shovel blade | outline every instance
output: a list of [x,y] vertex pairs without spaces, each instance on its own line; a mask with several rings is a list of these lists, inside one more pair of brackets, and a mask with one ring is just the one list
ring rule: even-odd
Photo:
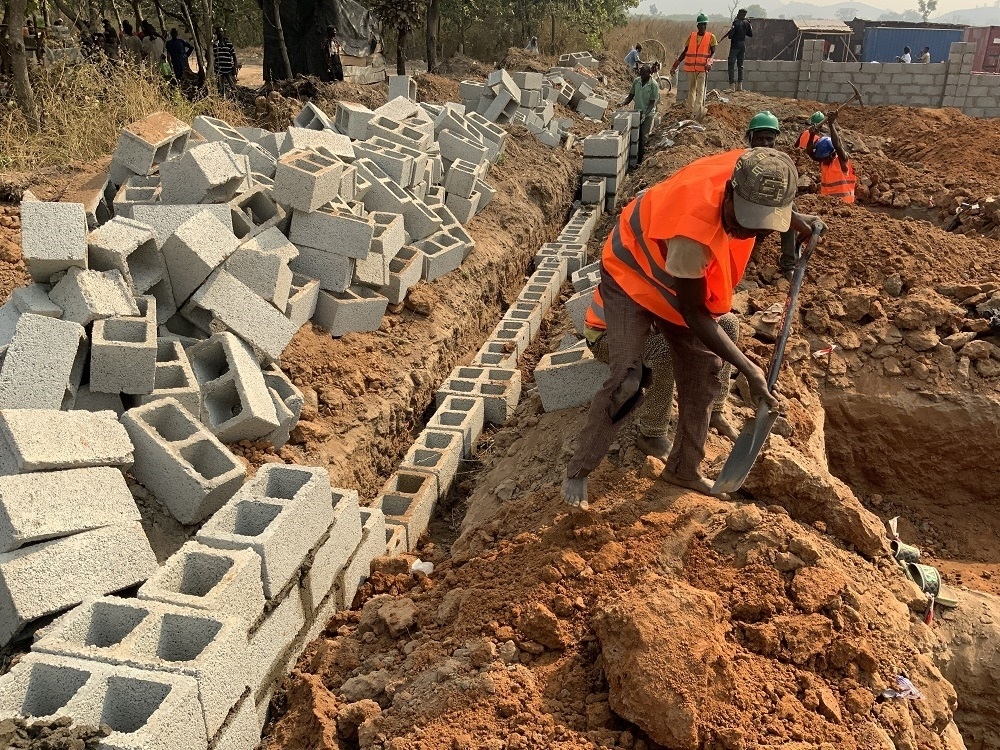
[[773,411],[763,401],[759,406],[754,420],[744,425],[724,466],[712,488],[712,494],[731,493],[740,489],[762,450],[770,432],[779,415],[777,411]]

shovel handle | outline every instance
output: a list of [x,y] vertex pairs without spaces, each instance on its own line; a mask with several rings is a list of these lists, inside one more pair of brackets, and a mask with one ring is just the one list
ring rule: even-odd
[[767,379],[768,391],[772,390],[777,382],[787,343],[791,330],[798,297],[804,278],[806,265],[820,238],[820,233],[814,230],[804,249],[801,242],[798,243],[798,252],[791,282],[779,326],[779,333],[769,367]]

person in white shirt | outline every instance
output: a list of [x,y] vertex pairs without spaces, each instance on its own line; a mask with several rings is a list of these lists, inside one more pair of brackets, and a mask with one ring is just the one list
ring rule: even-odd
[[896,58],[897,62],[907,63],[911,62],[911,49],[907,46],[905,46],[902,55]]

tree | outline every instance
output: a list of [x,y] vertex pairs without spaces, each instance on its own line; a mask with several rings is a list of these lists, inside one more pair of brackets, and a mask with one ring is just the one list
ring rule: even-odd
[[441,0],[428,0],[427,6],[426,29],[426,56],[428,72],[434,72],[437,64],[437,57],[438,29],[440,24],[441,8]]
[[373,13],[382,23],[384,27],[395,29],[397,36],[397,47],[396,51],[397,69],[397,75],[405,75],[405,44],[410,33],[420,25],[422,8],[421,0],[375,0],[371,7]]
[[759,4],[750,4],[746,9],[748,18],[762,19],[767,18],[767,10]]
[[918,0],[918,11],[923,21],[927,22],[930,15],[936,11],[938,3],[937,0]]
[[16,100],[27,121],[29,131],[33,133],[38,132],[41,128],[37,105],[28,74],[27,57],[22,32],[25,20],[26,0],[9,0],[8,9],[8,47],[11,59],[13,80]]
[[[656,4],[650,4],[650,15],[657,16],[662,15]],[[1000,3],[1000,0],[997,0],[998,3]]]
[[847,22],[852,20],[857,17],[857,8],[850,6],[839,8],[835,16],[840,20]]

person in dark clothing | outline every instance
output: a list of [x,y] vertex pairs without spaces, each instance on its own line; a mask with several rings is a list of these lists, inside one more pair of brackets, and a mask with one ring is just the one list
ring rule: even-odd
[[239,67],[234,48],[228,37],[224,28],[218,26],[213,43],[213,54],[218,87],[220,95],[225,96],[234,91],[236,83],[236,75]]
[[326,51],[328,80],[337,81],[344,81],[344,73],[341,55],[345,52],[339,40],[336,29],[328,25],[327,30]]
[[190,70],[188,62],[188,58],[193,51],[193,46],[184,39],[179,38],[177,29],[173,27],[170,31],[170,38],[166,43],[165,48],[173,70],[174,77],[173,82],[179,85],[183,80],[186,72]]
[[722,38],[730,38],[730,48],[728,58],[728,75],[730,87],[737,91],[741,91],[744,76],[745,42],[746,38],[754,36],[750,22],[746,18],[748,12],[744,9],[740,9],[729,30]]

